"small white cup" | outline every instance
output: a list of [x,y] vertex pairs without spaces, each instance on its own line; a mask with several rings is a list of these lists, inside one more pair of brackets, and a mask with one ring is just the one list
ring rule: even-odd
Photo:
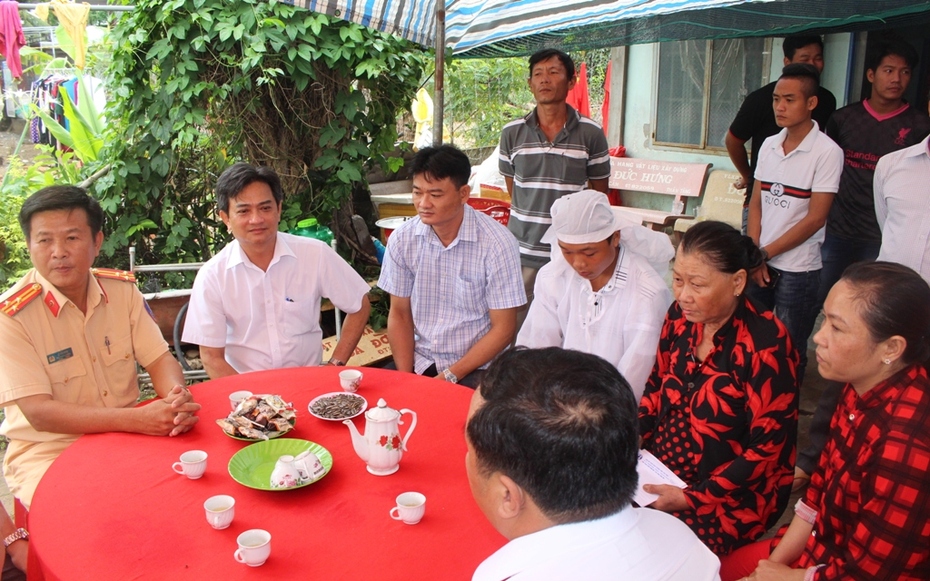
[[396,506],[390,510],[389,515],[395,520],[402,520],[405,524],[412,525],[417,524],[424,517],[426,497],[422,494],[417,492],[406,492],[396,497]]
[[205,501],[204,506],[207,521],[214,529],[221,530],[229,527],[234,518],[235,512],[235,500],[232,496],[226,495],[219,495],[211,497]]
[[190,479],[199,479],[204,473],[206,469],[208,456],[206,452],[199,450],[194,450],[183,453],[180,457],[180,461],[173,464],[172,467],[176,473],[185,475]]
[[271,549],[271,536],[269,532],[261,529],[250,529],[240,534],[237,538],[238,549],[234,553],[235,560],[241,563],[244,563],[251,567],[257,567],[263,565],[270,555]]
[[241,401],[250,397],[254,394],[250,391],[244,390],[234,392],[229,395],[229,399],[230,405],[232,410],[235,410]]
[[325,469],[317,455],[308,450],[297,455],[294,460],[295,466],[297,468],[300,479],[308,482],[312,482],[317,480],[325,474]]
[[362,380],[363,376],[361,371],[353,369],[345,370],[339,373],[341,387],[348,392],[356,392]]

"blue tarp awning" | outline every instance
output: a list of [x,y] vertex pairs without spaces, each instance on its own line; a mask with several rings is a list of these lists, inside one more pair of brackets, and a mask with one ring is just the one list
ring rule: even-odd
[[[560,46],[567,50],[689,39],[773,36],[805,32],[834,32],[872,28],[897,21],[913,24],[922,20],[930,23],[930,0],[446,0],[445,44],[458,56],[522,56],[546,45]],[[372,28],[398,35],[425,46],[434,46],[435,0],[293,0],[295,5],[348,20]]]

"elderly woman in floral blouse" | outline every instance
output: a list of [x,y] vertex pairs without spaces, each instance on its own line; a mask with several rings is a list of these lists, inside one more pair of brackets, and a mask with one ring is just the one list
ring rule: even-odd
[[640,427],[643,448],[653,453],[689,486],[684,490],[668,485],[646,485],[644,489],[660,497],[649,506],[674,514],[690,526],[712,551],[721,556],[759,537],[773,525],[786,507],[792,483],[796,443],[798,392],[796,373],[798,357],[783,324],[769,311],[744,295],[749,271],[760,264],[763,257],[753,241],[722,222],[707,221],[695,225],[685,233],[676,256],[673,278],[675,300],[667,313],[658,348],[657,362],[640,405]]

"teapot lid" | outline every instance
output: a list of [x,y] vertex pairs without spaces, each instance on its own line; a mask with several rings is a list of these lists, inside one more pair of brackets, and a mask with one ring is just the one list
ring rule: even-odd
[[374,421],[384,421],[393,420],[399,416],[399,412],[387,406],[386,401],[382,398],[380,398],[376,407],[369,410],[366,414],[367,418]]

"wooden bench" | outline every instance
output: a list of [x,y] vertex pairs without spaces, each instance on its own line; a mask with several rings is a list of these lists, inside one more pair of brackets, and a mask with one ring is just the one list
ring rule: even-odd
[[737,172],[726,170],[713,170],[709,175],[702,200],[698,217],[694,220],[676,220],[674,227],[674,232],[683,233],[696,222],[708,220],[719,220],[741,230],[745,188],[737,190],[733,184],[741,176]]
[[611,189],[667,195],[671,197],[668,210],[651,209],[623,206],[617,208],[631,218],[657,230],[673,225],[677,219],[690,219],[694,217],[684,214],[684,206],[683,197],[697,197],[701,195],[710,164],[672,162],[630,158],[610,157],[611,171],[608,185]]

